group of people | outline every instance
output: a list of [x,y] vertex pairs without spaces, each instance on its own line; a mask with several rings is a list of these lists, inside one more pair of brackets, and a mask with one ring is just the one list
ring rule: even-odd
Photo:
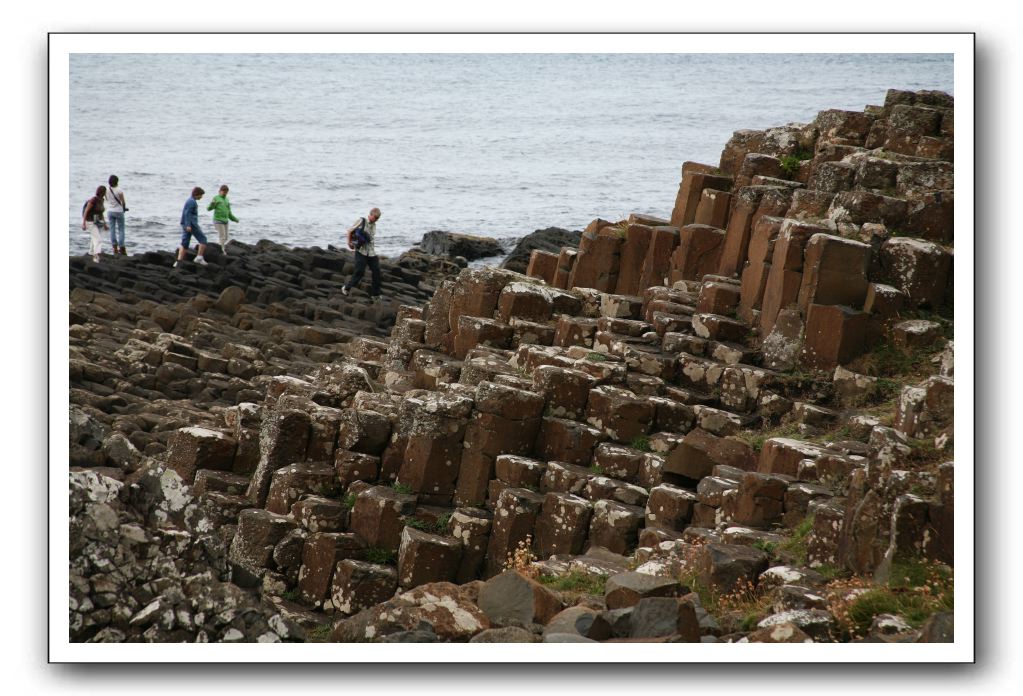
[[83,208],[82,230],[90,230],[90,252],[94,262],[99,262],[102,248],[102,232],[109,230],[113,253],[126,255],[125,240],[125,214],[127,210],[124,194],[118,186],[119,180],[116,175],[111,175],[108,179],[109,188],[101,185],[97,187],[95,195],[88,200]]
[[[206,249],[207,239],[199,224],[198,215],[198,202],[206,192],[197,185],[192,191],[183,208],[180,223],[182,229],[180,245],[173,267],[178,267],[186,258],[192,237],[194,236],[198,245],[197,255],[194,260],[198,265],[207,265],[204,255]],[[223,184],[206,209],[213,211],[214,227],[218,234],[222,254],[226,256],[229,239],[228,227],[230,222],[239,222],[232,212],[228,198],[229,187]]]
[[[101,185],[83,207],[82,229],[90,231],[90,252],[94,262],[99,263],[102,250],[102,231],[109,230],[113,253],[126,255],[125,240],[125,214],[128,210],[123,192],[118,186],[119,181],[117,175],[111,175],[108,180],[109,188]],[[352,289],[360,283],[368,266],[371,273],[370,297],[375,303],[381,295],[381,274],[379,260],[375,250],[376,223],[381,215],[380,209],[373,207],[367,217],[360,217],[347,231],[347,246],[355,252],[355,271],[340,291],[347,297]],[[180,244],[173,267],[177,268],[186,259],[193,236],[198,245],[194,263],[208,266],[205,256],[207,239],[199,223],[198,201],[206,194],[203,188],[195,186],[184,205],[180,219],[181,233]],[[206,208],[213,213],[214,228],[218,234],[222,254],[226,256],[229,240],[229,222],[240,222],[233,213],[228,198],[229,188],[225,183]]]
[[[109,187],[100,185],[83,207],[81,229],[90,231],[90,242],[89,253],[98,264],[102,251],[102,233],[109,230],[111,244],[114,254],[126,255],[125,238],[125,214],[128,210],[124,194],[118,186],[119,180],[116,175],[111,175],[108,180]],[[200,244],[195,262],[206,266],[204,255],[207,240],[198,222],[198,201],[206,192],[200,187],[195,187],[184,206],[180,222],[182,230],[181,243],[174,266],[178,266],[180,261],[184,260],[192,237]],[[206,209],[213,212],[214,226],[219,236],[222,253],[227,254],[226,248],[229,241],[228,224],[240,220],[232,213],[228,197],[229,187],[223,184]]]

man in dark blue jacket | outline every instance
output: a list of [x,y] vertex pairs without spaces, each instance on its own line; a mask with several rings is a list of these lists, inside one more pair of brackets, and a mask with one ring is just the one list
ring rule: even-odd
[[198,223],[198,207],[197,202],[205,193],[201,187],[195,187],[185,204],[182,213],[180,222],[182,230],[181,243],[176,260],[173,266],[177,268],[181,261],[185,260],[192,236],[194,235],[198,244],[198,254],[195,259],[196,264],[207,266],[204,256],[207,240]]

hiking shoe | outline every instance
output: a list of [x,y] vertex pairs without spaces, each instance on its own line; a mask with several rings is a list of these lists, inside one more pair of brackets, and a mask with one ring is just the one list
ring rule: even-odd
[[195,263],[199,265],[206,266],[208,265],[207,261],[205,260],[203,256],[197,256],[195,259]]
[[178,262],[177,260],[173,263],[172,268],[178,268],[179,266],[179,261]]
[[94,263],[99,263],[100,261],[100,257],[97,253],[96,255],[93,255],[93,259]]
[[348,288],[346,286],[342,286],[341,291],[341,293],[345,296],[349,296],[350,292]]

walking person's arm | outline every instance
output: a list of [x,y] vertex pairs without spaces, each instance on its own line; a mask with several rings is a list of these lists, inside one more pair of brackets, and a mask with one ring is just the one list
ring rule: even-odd
[[230,207],[230,203],[225,199],[225,203],[227,210],[228,218],[233,222],[237,223],[239,220],[232,212]]

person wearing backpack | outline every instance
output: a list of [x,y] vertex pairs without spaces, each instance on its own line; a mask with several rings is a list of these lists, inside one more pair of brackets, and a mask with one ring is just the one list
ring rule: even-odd
[[115,175],[111,175],[108,180],[109,187],[106,192],[105,202],[112,246],[114,254],[126,255],[126,250],[124,245],[125,233],[125,215],[127,209],[123,192],[118,187],[119,178]]
[[214,197],[206,210],[213,210],[214,229],[218,232],[222,255],[227,255],[226,245],[229,241],[228,232],[228,227],[229,221],[238,223],[239,219],[233,215],[227,196],[230,188],[226,185],[222,185],[219,190],[219,194]]
[[90,248],[89,252],[92,256],[95,263],[99,263],[101,250],[102,236],[102,231],[108,227],[104,217],[104,201],[107,190],[103,185],[97,187],[95,195],[83,204],[82,219],[82,230],[88,229],[90,233]]
[[185,260],[191,238],[193,234],[199,244],[195,263],[204,266],[208,265],[204,257],[207,240],[198,223],[198,207],[197,202],[206,192],[199,186],[193,188],[191,195],[185,202],[180,221],[182,232],[177,258],[173,265],[174,269],[178,267],[181,261]]
[[355,268],[352,277],[341,289],[343,295],[348,296],[352,288],[356,286],[361,282],[367,266],[371,272],[371,284],[370,295],[374,303],[381,295],[381,277],[379,261],[374,247],[375,233],[375,225],[381,214],[380,208],[372,208],[367,218],[359,218],[354,225],[347,230],[347,243],[349,248],[355,250]]

